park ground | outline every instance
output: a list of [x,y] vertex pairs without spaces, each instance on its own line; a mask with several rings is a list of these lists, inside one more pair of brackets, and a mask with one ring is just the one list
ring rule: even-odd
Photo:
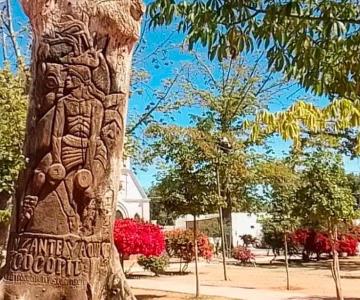
[[[223,269],[219,258],[210,262],[200,261],[200,293],[207,299],[221,300],[228,299],[259,300],[335,300],[335,289],[330,270],[330,260],[315,261],[304,263],[296,259],[291,263],[290,271],[291,291],[286,291],[286,281],[284,265],[280,258],[270,265],[271,256],[267,256],[265,252],[259,251],[256,257],[256,265],[240,266],[235,264],[234,260],[229,260],[227,265],[228,281],[223,281]],[[142,271],[140,267],[134,265],[131,272],[133,276],[128,282],[133,288],[139,300],[154,299],[166,300],[181,299],[192,299],[195,291],[195,285],[194,264],[189,266],[190,273],[186,275],[163,275],[156,277],[150,273]],[[346,300],[360,300],[360,257],[341,258],[342,284]],[[177,270],[178,264],[173,262],[170,266],[171,271]],[[134,262],[126,262],[129,267]]]

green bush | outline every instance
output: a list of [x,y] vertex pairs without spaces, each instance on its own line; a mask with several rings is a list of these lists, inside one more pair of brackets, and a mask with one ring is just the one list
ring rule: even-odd
[[0,210],[0,224],[8,225],[10,221],[11,215],[11,211],[8,209],[4,209],[6,210]]
[[164,255],[160,256],[148,256],[148,257],[141,255],[143,256],[139,256],[137,261],[139,265],[143,267],[146,270],[148,270],[152,272],[157,276],[165,271],[165,269],[169,264],[169,260],[168,256]]

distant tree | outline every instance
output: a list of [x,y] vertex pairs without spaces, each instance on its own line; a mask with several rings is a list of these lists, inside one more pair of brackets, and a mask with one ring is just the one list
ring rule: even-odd
[[[267,205],[266,216],[263,221],[266,235],[270,234],[271,238],[270,243],[280,243],[283,247],[285,255],[285,261],[287,284],[287,289],[290,290],[289,264],[288,261],[288,242],[289,234],[299,225],[299,218],[296,212],[297,208],[295,204],[296,193],[299,186],[300,180],[299,175],[294,171],[294,167],[290,159],[285,159],[283,160],[266,162],[261,165],[260,171],[263,183],[265,197],[267,198]],[[275,256],[277,249],[273,249]]]
[[159,186],[155,185],[150,188],[150,189],[148,194],[151,200],[150,203],[150,216],[151,220],[156,220],[158,225],[174,225],[175,220],[178,215],[177,212],[168,209],[166,205],[166,204],[163,203],[163,198],[159,192],[158,190]]
[[0,161],[0,250],[1,252],[5,245],[7,237],[8,226],[10,219],[9,202],[14,191],[15,183],[25,163],[25,159],[23,155],[23,143],[25,132],[26,115],[28,100],[26,93],[27,77],[23,67],[20,67],[16,72],[12,72],[9,65],[6,65],[4,69],[0,70]]
[[196,297],[198,297],[200,293],[198,266],[198,254],[197,235],[198,231],[197,226],[197,216],[214,211],[214,210],[218,205],[219,200],[216,193],[211,193],[211,190],[216,190],[210,186],[214,183],[209,180],[208,174],[204,174],[201,169],[197,170],[194,168],[188,168],[185,162],[177,168],[171,169],[167,175],[160,180],[158,185],[157,190],[163,199],[163,203],[167,210],[176,212],[179,215],[191,214],[194,220],[193,235],[195,250],[196,284]]
[[195,249],[196,287],[196,296],[199,296],[198,256],[197,243],[197,216],[207,213],[213,212],[218,206],[220,200],[216,191],[216,183],[214,179],[214,174],[209,171],[208,166],[204,157],[204,152],[198,144],[194,144],[189,137],[176,130],[171,132],[168,130],[156,130],[154,133],[162,138],[160,143],[156,144],[157,150],[168,163],[163,172],[159,175],[157,185],[151,190],[156,191],[152,197],[160,197],[162,205],[167,212],[173,212],[173,217],[189,214],[193,216],[194,221],[193,234]]
[[303,155],[301,159],[301,171],[300,186],[296,194],[297,206],[296,210],[303,219],[312,222],[317,222],[322,225],[326,229],[331,241],[331,250],[333,259],[331,267],[332,275],[336,286],[337,300],[344,300],[341,285],[340,269],[337,249],[338,229],[340,224],[351,221],[355,215],[354,207],[355,201],[348,179],[345,173],[341,156],[329,151],[319,149]]
[[17,73],[12,73],[8,66],[4,69],[0,70],[0,113],[1,117],[0,122],[0,163],[1,167],[0,172],[0,194],[7,196],[11,195],[14,189],[14,184],[18,176],[19,172],[22,168],[24,164],[24,157],[22,153],[23,147],[23,143],[25,132],[26,114],[27,108],[26,83],[24,79],[24,74],[21,70]]
[[224,201],[222,212],[227,230],[227,244],[231,246],[231,212],[236,211],[253,211],[259,209],[259,202],[256,193],[256,174],[253,170],[254,161],[261,155],[253,153],[253,147],[257,145],[263,145],[267,135],[265,134],[255,140],[251,138],[251,132],[243,125],[256,117],[257,112],[268,107],[269,103],[276,100],[281,91],[290,87],[292,83],[287,83],[270,72],[266,73],[261,62],[261,53],[254,55],[252,63],[251,61],[241,57],[224,61],[220,63],[210,63],[195,52],[192,53],[193,63],[184,66],[184,71],[176,87],[175,100],[189,105],[182,111],[187,114],[190,108],[189,124],[182,126],[169,119],[166,125],[155,123],[146,130],[148,141],[148,150],[143,157],[156,159],[162,163],[173,163],[173,158],[168,154],[167,145],[167,139],[172,135],[189,143],[201,153],[201,163],[207,166],[208,172],[219,173],[219,181],[220,193]]

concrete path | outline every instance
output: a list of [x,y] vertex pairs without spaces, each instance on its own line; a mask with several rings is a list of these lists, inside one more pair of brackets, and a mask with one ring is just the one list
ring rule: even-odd
[[[312,300],[325,299],[323,298],[314,297],[296,292],[278,291],[245,288],[233,287],[226,287],[205,285],[201,285],[200,290],[200,294],[208,296],[221,296],[235,299],[250,300]],[[195,283],[191,284],[187,282],[181,282],[181,278],[177,277],[176,281],[162,277],[158,278],[150,279],[128,279],[128,282],[132,288],[155,290],[182,293],[195,294]]]

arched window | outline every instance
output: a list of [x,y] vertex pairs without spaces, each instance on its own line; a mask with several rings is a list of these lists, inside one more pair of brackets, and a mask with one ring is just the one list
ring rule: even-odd
[[123,213],[121,211],[117,210],[116,213],[116,219],[124,219]]

